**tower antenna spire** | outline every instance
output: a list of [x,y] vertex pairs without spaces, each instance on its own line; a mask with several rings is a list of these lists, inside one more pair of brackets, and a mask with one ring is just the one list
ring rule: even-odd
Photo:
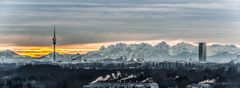
[[53,36],[53,40],[52,38],[53,42],[53,49],[54,47],[53,52],[53,61],[57,60],[56,59],[56,44],[57,38],[56,37],[55,24],[54,26],[54,30],[53,33],[54,31]]
[[54,37],[56,37],[55,24],[54,26]]

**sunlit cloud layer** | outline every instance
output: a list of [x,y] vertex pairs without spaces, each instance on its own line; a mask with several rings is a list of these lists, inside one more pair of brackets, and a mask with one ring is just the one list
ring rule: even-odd
[[[130,41],[147,41],[156,40],[176,41],[181,40],[195,43],[205,41],[203,42],[214,43],[233,44],[240,45],[239,41],[240,29],[240,0],[40,0],[0,0],[0,41],[1,51],[7,47],[11,49],[19,47],[47,47],[51,46],[51,40],[53,25],[56,25],[58,37],[58,45],[63,46],[75,45],[82,46],[88,44]],[[61,47],[62,49],[66,49],[68,47]],[[100,48],[96,46],[92,48]],[[84,50],[84,47],[80,48]]]

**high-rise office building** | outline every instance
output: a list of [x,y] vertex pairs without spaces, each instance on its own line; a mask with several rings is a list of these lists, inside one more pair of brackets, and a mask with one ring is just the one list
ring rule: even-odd
[[207,60],[206,55],[207,50],[206,45],[206,43],[199,43],[199,61],[206,61]]

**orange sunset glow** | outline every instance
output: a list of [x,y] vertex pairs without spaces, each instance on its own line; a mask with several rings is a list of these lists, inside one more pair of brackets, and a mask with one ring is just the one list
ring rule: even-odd
[[[177,44],[178,43],[182,42],[182,40],[153,40],[150,40],[146,41],[123,41],[111,42],[99,43],[83,44],[65,45],[61,46],[57,46],[57,47],[56,51],[61,54],[78,54],[76,53],[82,54],[86,54],[87,52],[99,50],[100,47],[103,46],[107,46],[118,43],[133,44],[148,43],[152,45],[155,45],[163,41],[166,41],[168,44],[173,45]],[[53,52],[52,46],[44,46],[46,47],[34,46],[23,47],[13,46],[4,46],[5,48],[0,49],[2,50],[9,49],[14,51],[15,52],[20,55],[29,56],[36,58],[39,57],[46,55],[52,52]],[[193,44],[195,43],[189,42],[187,42]]]
[[[27,56],[36,57],[40,57],[48,54],[52,52],[53,52],[52,48],[48,47],[43,47],[45,48],[38,48],[26,50],[27,49],[22,49],[14,50],[17,54]],[[96,50],[98,49],[69,49],[57,48],[56,51],[61,54],[77,54],[75,53],[83,54],[87,53],[87,52]]]
[[[57,47],[56,52],[60,53],[61,54],[77,54],[77,53],[81,54],[85,54],[90,51],[92,51],[99,50],[97,49],[101,46],[97,45],[94,45],[91,44],[87,45],[75,45],[59,46]],[[30,56],[35,58],[43,56],[48,54],[52,52],[53,52],[53,51],[52,47],[49,46],[45,47],[19,47],[12,50],[15,51],[17,54],[26,56]]]

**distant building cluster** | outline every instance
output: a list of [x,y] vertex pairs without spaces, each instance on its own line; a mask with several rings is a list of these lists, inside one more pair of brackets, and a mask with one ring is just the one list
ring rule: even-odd
[[67,65],[62,64],[61,66],[68,68],[87,69],[167,69],[171,68],[173,69],[186,68],[184,69],[190,68],[188,69],[195,68],[202,68],[207,67],[210,65],[207,63],[202,63],[186,62],[170,62],[164,61],[166,62],[148,62],[140,63],[136,62],[130,63],[125,62],[119,63],[89,63],[73,64],[65,64]]

